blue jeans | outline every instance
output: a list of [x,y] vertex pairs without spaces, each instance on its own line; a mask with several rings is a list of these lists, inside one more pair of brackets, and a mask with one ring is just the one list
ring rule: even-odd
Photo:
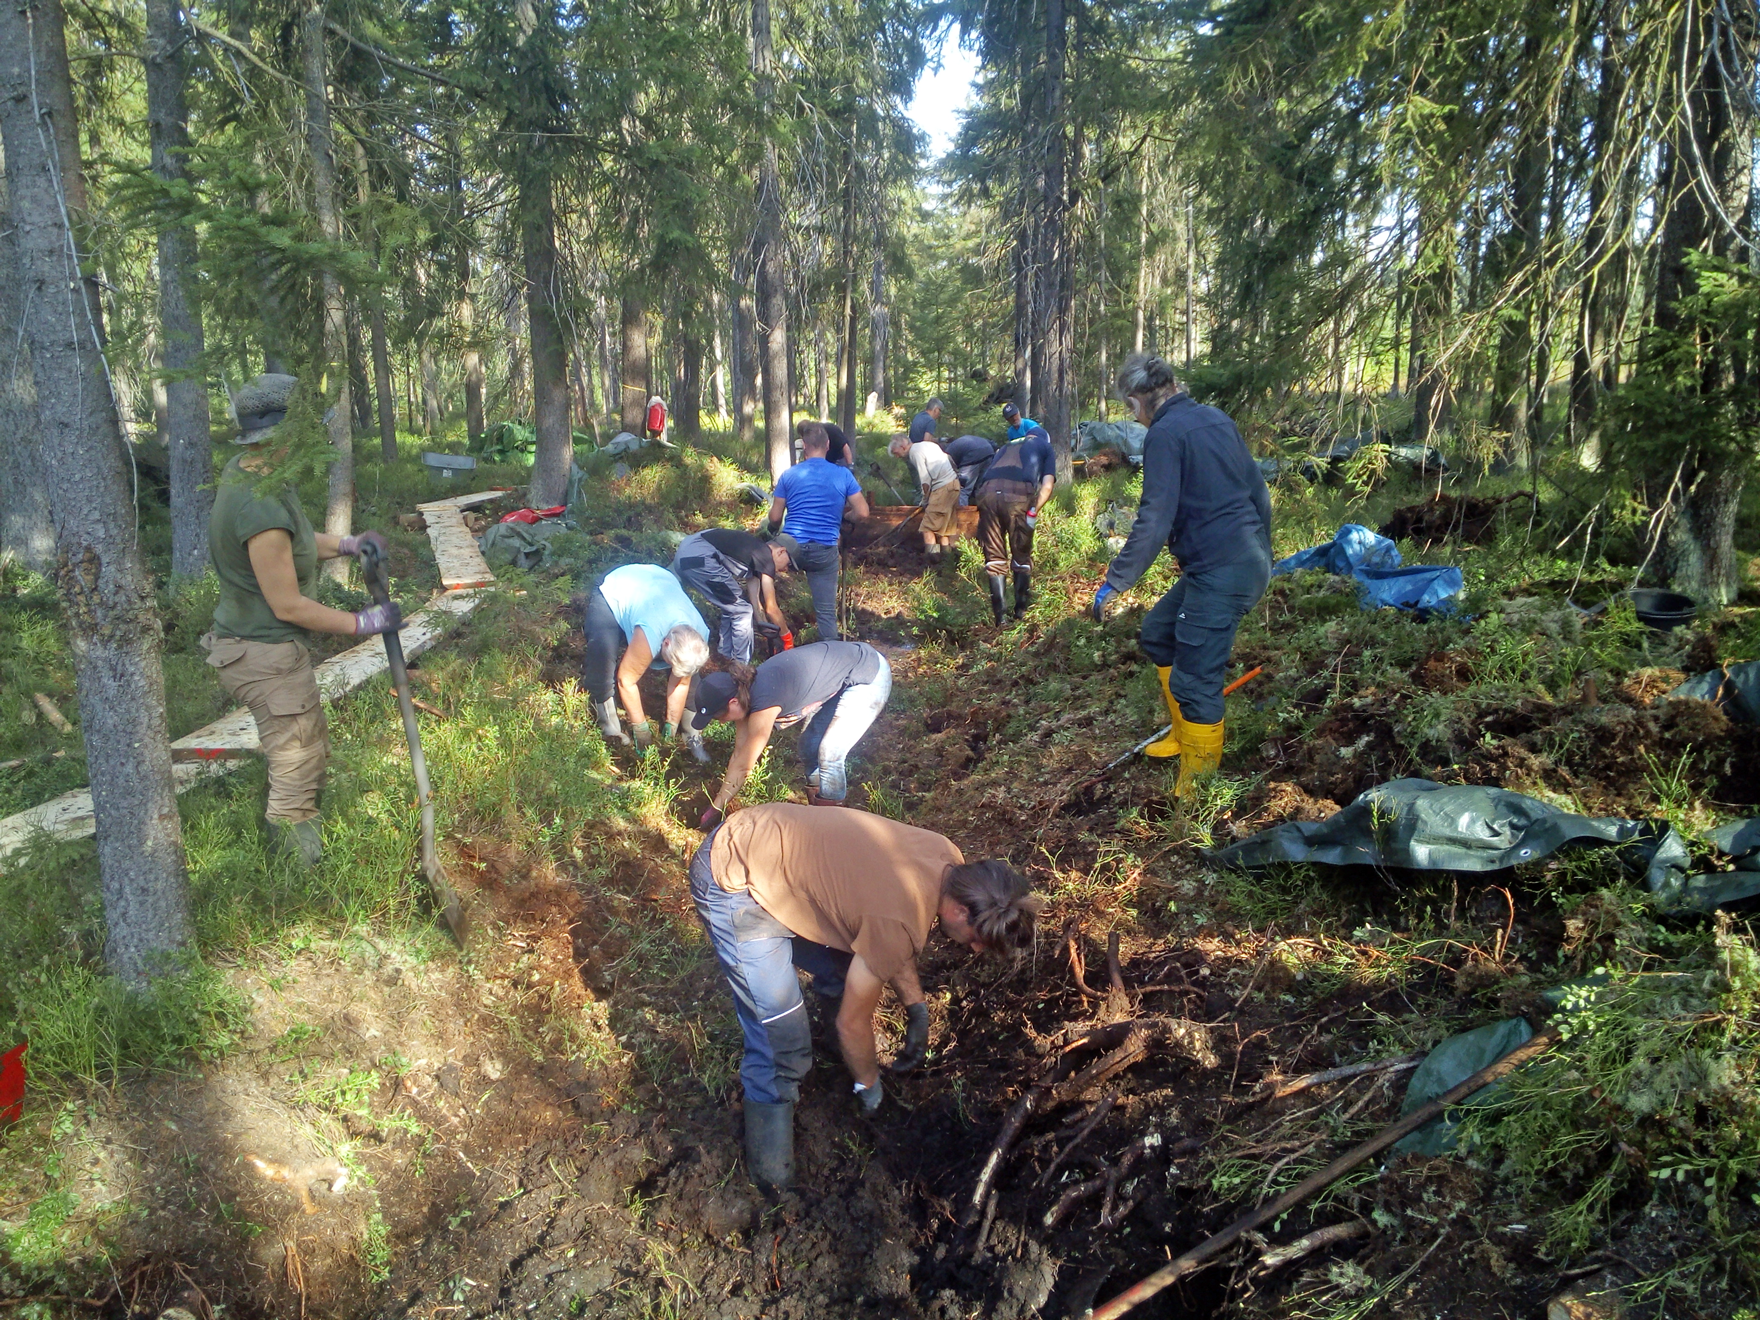
[[745,1044],[740,1075],[746,1099],[761,1103],[796,1102],[800,1083],[811,1068],[811,1031],[795,968],[811,973],[816,991],[829,999],[841,996],[851,954],[796,936],[745,892],[726,892],[713,878],[710,858],[715,831],[709,832],[688,869],[691,895],[732,993]]
[[1182,576],[1145,616],[1140,633],[1141,648],[1155,665],[1172,668],[1168,685],[1185,719],[1196,725],[1222,722],[1225,708],[1222,689],[1239,622],[1263,595],[1271,575],[1269,554]]
[[840,803],[847,795],[846,759],[856,743],[872,724],[888,700],[892,685],[890,666],[881,655],[879,671],[870,683],[846,686],[837,697],[826,702],[809,721],[799,737],[799,753],[802,763],[808,769],[807,782],[825,799]]
[[801,543],[793,562],[806,574],[813,601],[819,641],[840,641],[837,614],[837,595],[840,558],[838,546],[814,542]]

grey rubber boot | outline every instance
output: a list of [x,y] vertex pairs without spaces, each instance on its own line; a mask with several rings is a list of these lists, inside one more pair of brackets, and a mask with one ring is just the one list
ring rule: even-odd
[[271,826],[272,845],[275,852],[291,858],[306,868],[316,867],[322,856],[321,818],[314,817],[300,822],[281,822]]
[[683,744],[698,763],[709,764],[710,756],[705,745],[702,732],[690,727],[687,713],[687,720],[681,731],[680,738]]
[[756,1184],[767,1190],[781,1190],[791,1186],[794,1172],[793,1102],[762,1103],[746,1099],[744,1103],[745,1145],[749,1175]]
[[615,697],[601,702],[593,703],[592,709],[597,720],[599,728],[607,743],[616,742],[628,747],[630,741],[629,736],[623,732],[615,704]]
[[1014,616],[1017,620],[1022,618],[1032,602],[1031,583],[1031,571],[1016,568],[1013,572],[1014,602]]
[[1004,597],[1005,589],[1004,580],[1000,574],[990,574],[988,578],[990,601],[995,623],[999,627],[1004,623],[1005,611]]

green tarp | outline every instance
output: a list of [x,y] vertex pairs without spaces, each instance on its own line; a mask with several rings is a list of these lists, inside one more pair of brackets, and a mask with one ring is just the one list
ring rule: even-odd
[[[1402,1117],[1424,1106],[1529,1040],[1535,1034],[1525,1019],[1515,1018],[1452,1036],[1433,1049],[1413,1073],[1401,1109]],[[1393,1148],[1395,1154],[1441,1155],[1452,1151],[1458,1142],[1459,1124],[1455,1115],[1463,1108],[1491,1103],[1500,1097],[1502,1082],[1484,1088],[1399,1141]]]

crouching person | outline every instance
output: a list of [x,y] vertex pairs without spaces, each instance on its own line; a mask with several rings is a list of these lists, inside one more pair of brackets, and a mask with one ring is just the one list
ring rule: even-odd
[[691,893],[733,997],[745,1041],[741,1068],[748,1172],[761,1187],[785,1188],[794,1177],[793,1116],[801,1082],[811,1068],[811,1033],[796,968],[810,972],[816,993],[836,1003],[837,1042],[862,1113],[874,1114],[884,1098],[873,1020],[884,986],[890,984],[907,1011],[906,1045],[889,1066],[899,1073],[921,1064],[928,1047],[928,1013],[914,965],[937,919],[948,937],[976,952],[1013,953],[1030,946],[1042,902],[1019,874],[1001,861],[966,862],[956,845],[940,835],[862,811],[823,811],[777,802],[738,812],[706,837],[689,867]]
[[656,738],[637,685],[649,668],[668,670],[663,738],[671,738],[676,731],[698,762],[709,760],[700,735],[683,720],[691,679],[708,661],[707,625],[672,573],[655,565],[634,564],[612,570],[581,603],[586,644],[583,676],[598,724],[607,743],[630,744],[617,716],[617,698],[621,698],[637,746],[645,752]]

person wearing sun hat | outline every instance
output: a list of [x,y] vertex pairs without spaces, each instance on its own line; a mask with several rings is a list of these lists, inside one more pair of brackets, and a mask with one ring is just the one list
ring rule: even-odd
[[701,820],[703,829],[717,824],[752,772],[776,728],[807,721],[799,742],[800,759],[807,770],[807,797],[811,805],[842,806],[847,793],[846,759],[887,703],[892,684],[890,667],[884,655],[864,642],[816,642],[777,654],[756,668],[725,660],[699,678],[693,702],[695,730],[701,731],[718,718],[736,726],[735,746],[724,779]]
[[240,429],[234,443],[245,448],[220,474],[210,518],[210,555],[220,586],[212,630],[201,640],[223,688],[252,711],[269,772],[265,819],[275,847],[307,865],[316,865],[323,851],[319,801],[328,759],[328,730],[306,636],[312,632],[360,636],[396,631],[402,620],[395,601],[354,613],[325,606],[314,598],[319,561],[360,554],[369,542],[384,553],[386,539],[374,530],[342,538],[313,529],[292,484],[273,480],[290,447],[280,431],[299,383],[294,376],[271,372],[257,377],[234,394],[231,408]]

